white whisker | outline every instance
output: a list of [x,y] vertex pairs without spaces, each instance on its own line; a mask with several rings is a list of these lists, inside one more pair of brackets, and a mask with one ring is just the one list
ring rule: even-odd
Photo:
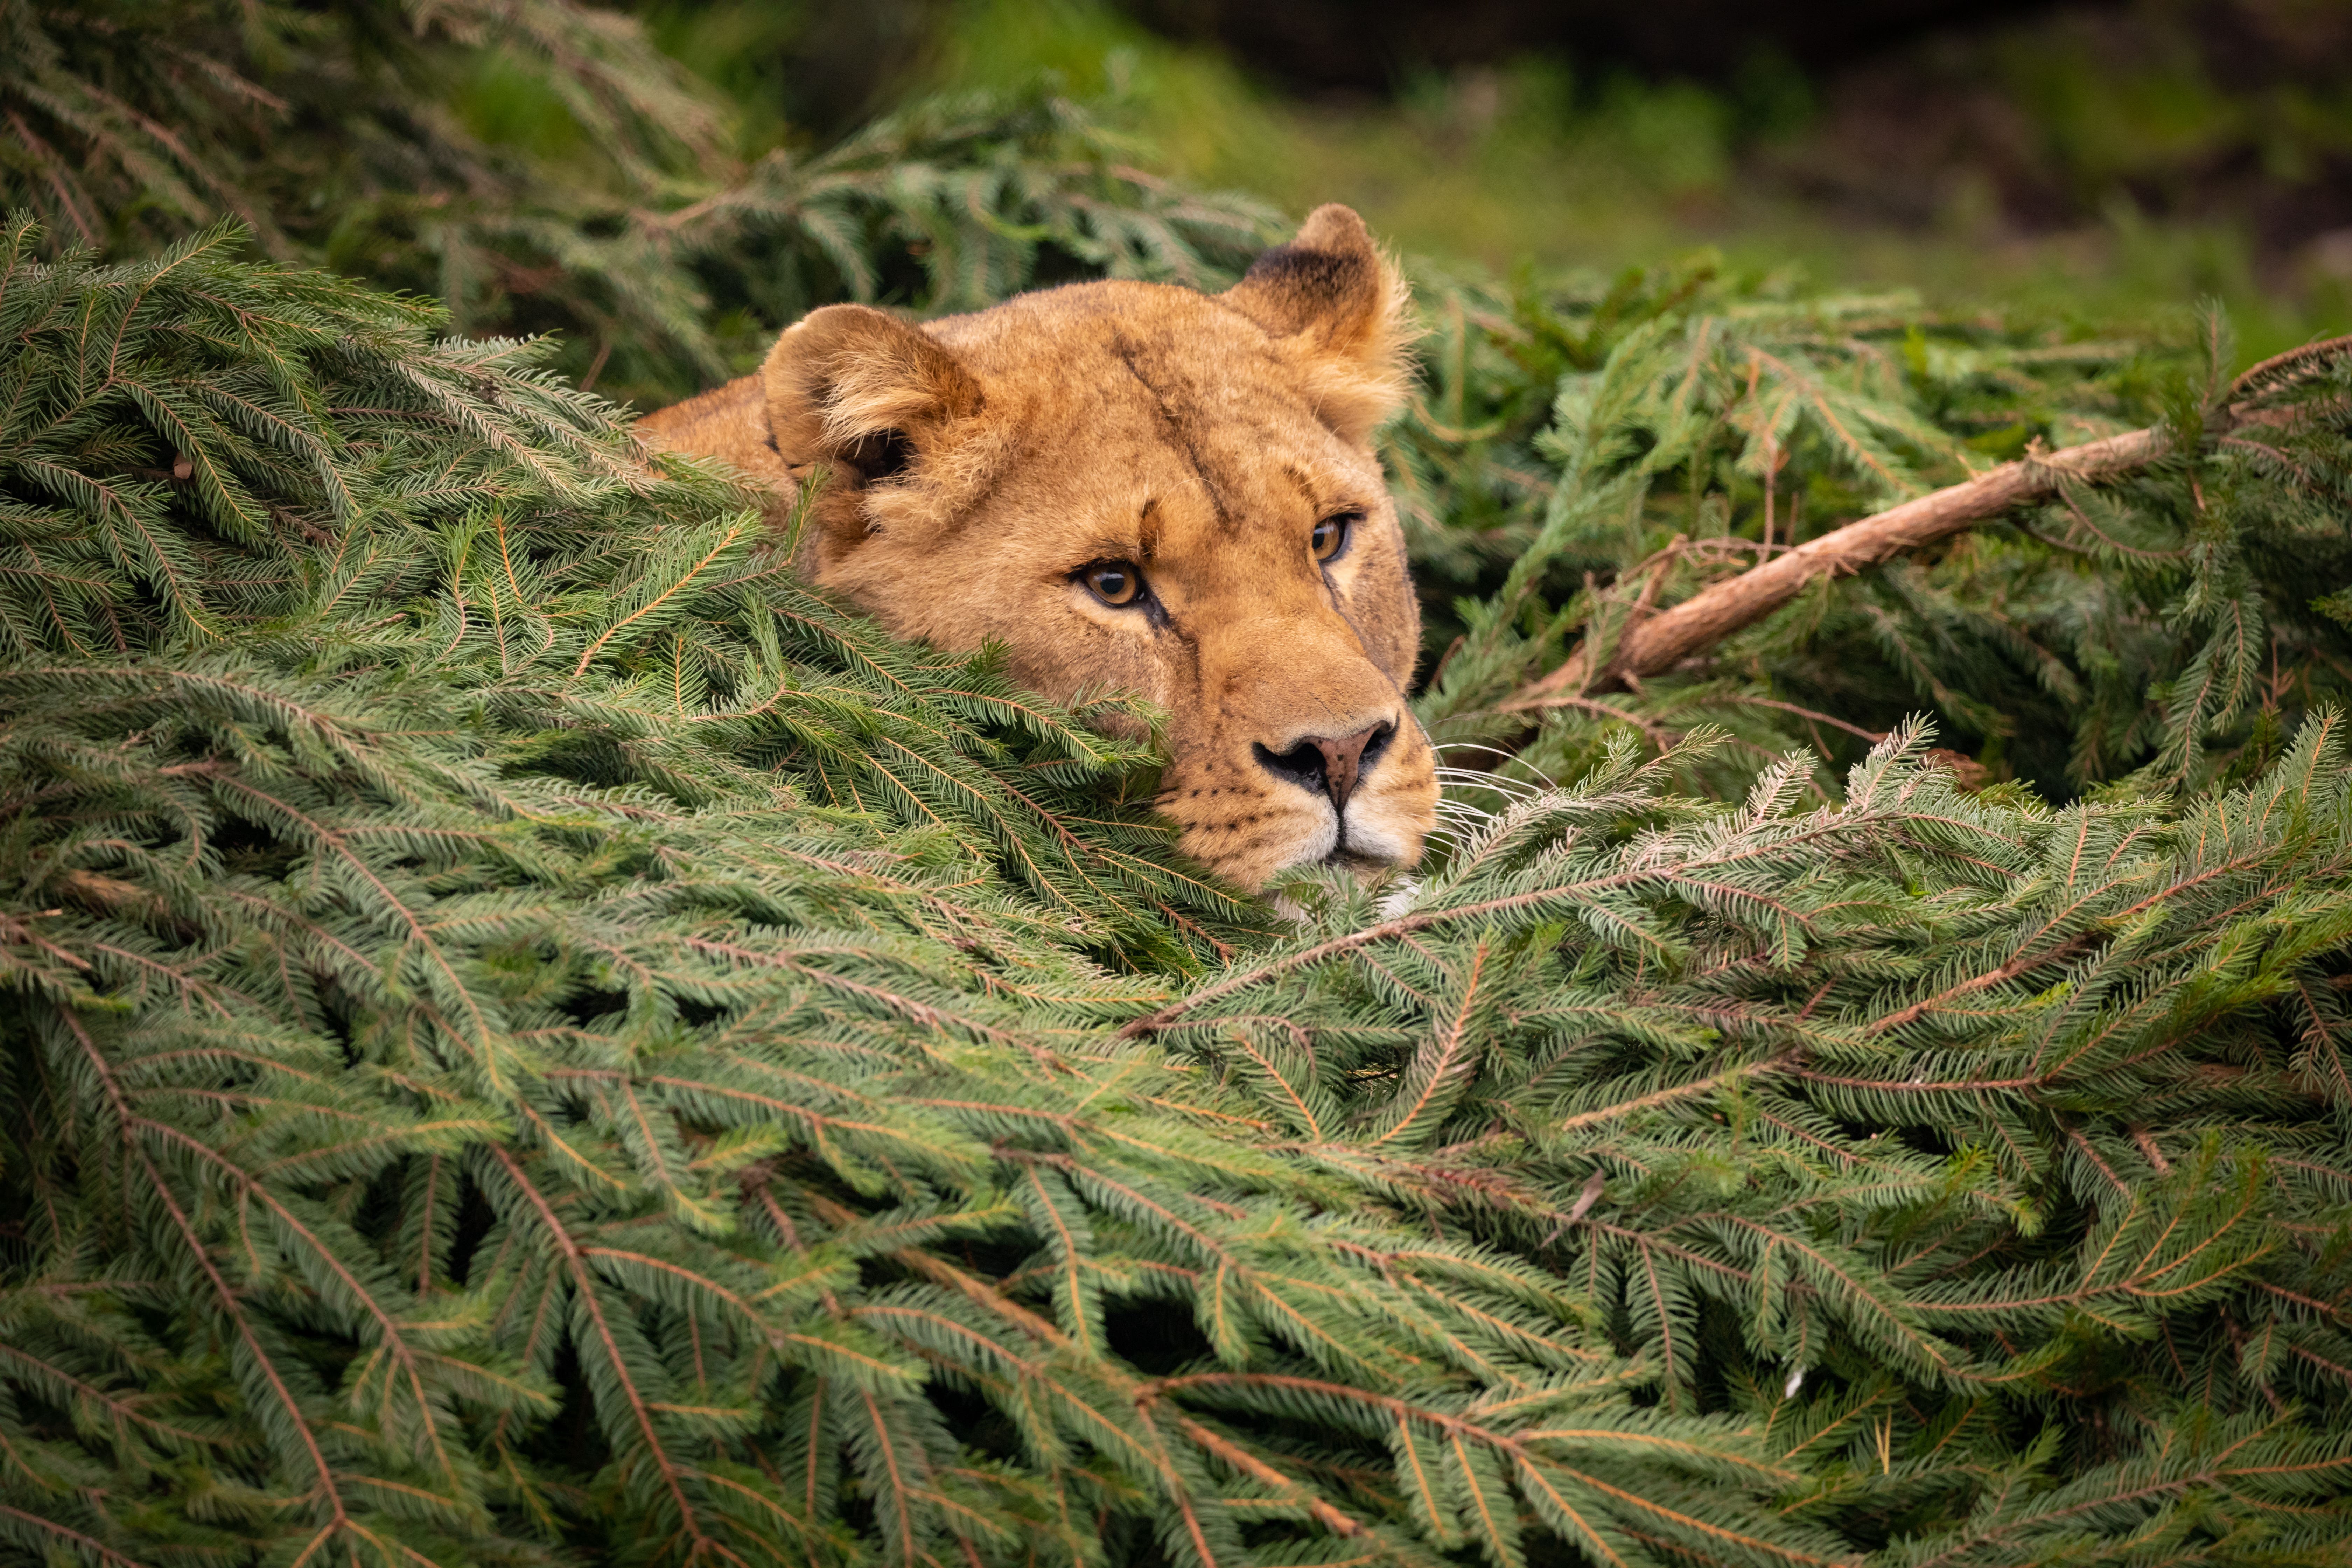
[[1522,780],[1464,770],[1440,768],[1434,771],[1442,783],[1463,788],[1486,789],[1500,793],[1521,794],[1530,795],[1546,793],[1546,787]]
[[1444,784],[1444,795],[1454,797],[1482,795],[1513,801],[1526,801],[1542,798],[1551,793],[1534,789],[1517,789],[1449,781]]
[[[1455,742],[1435,744],[1432,750],[1441,753],[1456,750],[1484,752],[1528,767],[1517,753],[1501,748],[1475,742]],[[1529,772],[1535,773],[1546,789],[1558,789],[1558,784],[1539,770],[1528,767]]]
[[1487,805],[1474,803],[1467,798],[1468,792],[1441,794],[1438,804],[1440,809],[1451,808],[1483,815],[1490,809]]
[[[1434,770],[1439,773],[1465,777],[1512,779],[1514,775],[1493,771],[1441,764]],[[1514,782],[1527,783],[1530,781],[1514,779]]]

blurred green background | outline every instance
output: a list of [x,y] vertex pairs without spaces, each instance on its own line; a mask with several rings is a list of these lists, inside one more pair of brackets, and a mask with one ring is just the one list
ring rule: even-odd
[[[974,307],[1012,289],[1106,269],[1211,282],[1318,202],[1348,201],[1405,253],[1503,276],[1670,264],[1701,247],[1804,291],[1905,285],[1941,310],[1983,305],[2085,331],[2166,332],[2210,298],[2228,306],[2246,359],[2352,325],[2352,0],[89,0],[68,8],[0,0],[0,200],[33,208],[53,238],[127,258],[232,216],[270,254],[441,298],[460,331],[560,332],[567,372],[646,406],[748,365],[781,323],[844,294],[931,311]],[[1090,215],[1150,209],[1171,226],[1093,247]],[[993,184],[950,198],[941,183],[987,169]],[[993,214],[976,230],[947,211]]]
[[2352,326],[2352,5],[2344,0],[2151,0],[2101,5],[1937,5],[1928,0],[1775,5],[1660,0],[1640,6],[1233,3],[1203,0],[866,0],[861,4],[669,4],[643,11],[660,46],[736,96],[747,151],[795,137],[813,144],[916,92],[959,86],[1013,87],[1051,71],[1077,96],[1108,96],[1159,168],[1196,185],[1248,189],[1295,214],[1326,199],[1349,202],[1400,248],[1486,265],[1617,268],[1711,245],[1734,264],[1797,268],[1813,287],[1912,285],[1947,307],[1981,300],[2100,325],[2186,312],[2209,297],[2228,306],[2247,358]]

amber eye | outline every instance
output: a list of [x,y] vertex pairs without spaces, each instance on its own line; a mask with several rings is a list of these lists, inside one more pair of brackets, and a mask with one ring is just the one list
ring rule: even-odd
[[1335,559],[1344,552],[1349,541],[1353,525],[1358,521],[1361,514],[1349,511],[1317,522],[1310,537],[1310,547],[1315,559],[1319,563],[1327,563]]
[[1139,569],[1130,561],[1097,562],[1082,569],[1078,575],[1087,588],[1103,603],[1113,607],[1123,607],[1134,605],[1143,593],[1143,579]]

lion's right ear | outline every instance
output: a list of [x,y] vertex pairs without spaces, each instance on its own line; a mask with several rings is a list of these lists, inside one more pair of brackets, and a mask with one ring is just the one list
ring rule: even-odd
[[782,333],[761,372],[772,437],[783,461],[795,468],[818,463],[850,469],[860,482],[874,484],[895,477],[950,425],[979,411],[983,400],[979,384],[948,350],[908,322],[873,307],[847,304],[819,308]]
[[[771,437],[780,458],[797,475],[822,464],[830,476],[814,517],[826,554],[835,560],[897,516],[955,504],[939,483],[952,490],[969,455],[968,424],[985,404],[981,384],[948,349],[908,321],[872,307],[847,304],[821,307],[782,333],[761,371]],[[903,481],[919,475],[928,481],[919,499]]]

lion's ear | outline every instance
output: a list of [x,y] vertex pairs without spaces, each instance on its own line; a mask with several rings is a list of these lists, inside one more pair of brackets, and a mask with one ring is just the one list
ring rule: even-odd
[[1410,340],[1407,288],[1397,269],[1380,253],[1360,216],[1345,205],[1331,203],[1313,211],[1291,242],[1263,253],[1223,300],[1278,338],[1296,341],[1320,416],[1345,438],[1360,441],[1402,405],[1408,387],[1403,352]]
[[785,463],[795,468],[823,462],[857,484],[868,484],[892,479],[957,421],[979,411],[983,399],[979,383],[947,349],[912,325],[876,308],[836,304],[815,310],[781,335],[761,371],[772,438]]
[[[984,398],[979,380],[944,346],[912,325],[882,310],[856,304],[818,308],[781,335],[761,371],[771,440],[789,471],[799,477],[821,464],[830,477],[814,501],[812,519],[819,562],[838,562],[886,526],[916,527],[950,513],[985,466],[991,444],[972,437]],[[919,488],[898,483],[911,468],[922,477]]]

